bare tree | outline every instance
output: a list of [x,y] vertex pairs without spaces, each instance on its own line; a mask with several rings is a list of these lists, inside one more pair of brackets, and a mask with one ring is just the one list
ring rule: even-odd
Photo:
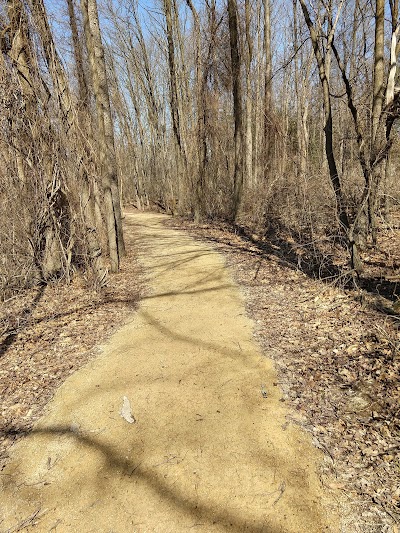
[[[391,88],[388,103],[384,107],[385,88],[394,85],[389,81],[396,67],[392,57],[392,66],[387,69],[388,77],[385,81],[384,18],[384,0],[375,0],[375,27],[373,73],[373,87],[370,112],[371,122],[363,121],[355,99],[354,82],[348,76],[343,58],[334,42],[335,33],[344,2],[340,2],[334,16],[332,5],[324,11],[328,22],[325,53],[321,51],[321,20],[313,23],[305,0],[299,0],[310,35],[319,70],[320,80],[324,95],[326,151],[332,183],[336,194],[339,215],[342,225],[345,227],[352,252],[352,264],[358,273],[362,270],[358,249],[368,235],[372,234],[372,242],[376,244],[376,212],[379,186],[391,145],[391,132],[394,121],[399,115],[398,97]],[[346,213],[334,151],[333,138],[333,127],[331,97],[332,92],[329,77],[330,66],[326,60],[331,50],[333,51],[345,90],[348,105],[357,139],[358,157],[364,179],[364,190],[352,221],[350,222]],[[397,20],[391,34],[396,34]]]
[[264,168],[266,168],[272,153],[272,147],[274,142],[273,127],[272,100],[272,53],[271,30],[271,9],[270,0],[263,0],[264,8],[264,47],[265,61],[264,84],[264,164]]
[[237,7],[236,0],[228,0],[228,13],[230,41],[231,63],[232,87],[235,126],[234,133],[235,156],[234,159],[234,174],[233,178],[234,182],[233,209],[232,216],[235,221],[237,218],[242,198],[243,180],[243,123],[242,100],[241,75],[241,64],[239,52],[239,36]]
[[195,46],[195,65],[196,71],[195,82],[197,125],[196,135],[197,139],[196,155],[197,163],[197,177],[195,178],[194,193],[195,198],[194,207],[194,219],[198,222],[202,219],[205,213],[204,199],[205,191],[205,169],[207,154],[207,147],[205,135],[205,85],[203,64],[201,46],[201,33],[200,18],[192,0],[186,0],[188,6],[192,14],[193,18]]
[[104,55],[104,49],[101,36],[97,6],[96,0],[82,0],[81,3],[86,41],[89,57],[96,103],[99,137],[99,157],[102,179],[108,238],[112,272],[116,272],[119,268],[120,258],[125,254],[122,225],[122,220],[115,149],[113,124],[111,114],[107,77]]
[[[9,0],[8,7],[9,22],[6,42],[2,43],[2,80],[6,70],[10,72],[13,81],[19,80],[19,91],[12,85],[16,102],[23,112],[11,118],[9,135],[1,137],[1,154],[5,155],[4,141],[11,141],[10,152],[16,151],[16,168],[20,179],[18,200],[21,204],[21,225],[26,233],[23,237],[29,244],[33,260],[41,282],[62,277],[69,280],[74,266],[82,265],[89,251],[90,260],[96,271],[98,281],[103,282],[106,276],[106,270],[102,262],[101,248],[97,242],[96,225],[90,217],[85,200],[89,179],[86,173],[83,181],[78,179],[84,158],[84,149],[81,141],[79,120],[67,76],[55,46],[43,0]],[[33,271],[24,283],[30,283],[36,275]],[[14,157],[9,162],[9,169],[12,175],[14,162]]]

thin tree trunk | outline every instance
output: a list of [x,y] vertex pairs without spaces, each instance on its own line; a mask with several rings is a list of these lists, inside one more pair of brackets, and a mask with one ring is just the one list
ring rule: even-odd
[[83,53],[81,41],[79,35],[75,11],[73,0],[67,0],[68,8],[69,20],[71,31],[74,55],[75,60],[76,74],[78,82],[79,92],[79,107],[84,108],[86,112],[88,110],[89,100],[88,87],[85,75]]
[[72,126],[73,122],[72,103],[68,80],[55,47],[55,46],[48,20],[46,11],[43,0],[29,0],[31,7],[36,27],[37,27],[41,40],[45,58],[52,80],[55,91],[63,117],[64,123],[68,131]]
[[373,164],[378,156],[378,152],[383,142],[378,138],[384,135],[383,131],[383,125],[381,120],[382,110],[384,99],[384,77],[385,73],[384,56],[384,28],[385,0],[376,0],[375,5],[375,35],[374,58],[373,96],[372,111],[372,123],[371,144],[373,148],[371,154],[371,160],[370,162],[371,168],[368,201],[368,215],[373,244],[376,245],[377,233],[377,215],[379,184],[381,180],[382,164]]
[[257,19],[256,36],[256,50],[255,59],[256,67],[255,80],[255,91],[253,109],[254,132],[253,143],[253,180],[252,187],[255,191],[261,174],[262,163],[260,160],[260,154],[262,154],[262,133],[264,125],[264,121],[259,118],[262,116],[262,107],[261,103],[262,99],[263,74],[264,70],[263,62],[262,27],[262,8],[261,10],[262,0],[257,0],[256,5],[256,15]]
[[[16,69],[18,77],[25,103],[25,113],[26,117],[30,116],[33,108],[34,94],[34,84],[31,70],[32,62],[32,58],[30,54],[30,46],[28,40],[28,33],[27,18],[22,4],[20,0],[8,0],[7,5],[7,10],[10,23],[9,30],[11,45],[8,55]],[[21,149],[18,149],[16,156],[17,170],[21,184],[26,184],[25,163]],[[15,141],[19,147],[23,141],[19,135]]]
[[245,58],[246,83],[245,118],[246,122],[245,133],[245,173],[247,186],[252,186],[253,182],[253,147],[252,124],[253,101],[252,94],[251,71],[251,66],[253,55],[253,46],[250,28],[251,22],[251,8],[249,0],[245,0],[245,30],[246,38],[244,58]]
[[[170,97],[170,105],[173,129],[177,152],[175,159],[176,160],[178,180],[178,210],[183,210],[186,183],[187,165],[187,155],[185,149],[183,130],[181,118],[181,107],[178,89],[178,70],[176,58],[174,37],[172,4],[172,0],[163,0],[164,12],[166,24],[166,28],[168,51],[169,81],[170,89],[169,93]],[[172,211],[175,211],[175,207],[171,203],[170,207]]]
[[[391,19],[392,31],[390,54],[390,65],[387,84],[386,95],[386,107],[392,106],[395,98],[395,82],[397,71],[397,58],[400,51],[399,36],[400,32],[399,9],[399,0],[390,0]],[[387,223],[390,223],[391,197],[389,193],[389,189],[392,163],[392,151],[389,149],[384,167],[383,183],[384,205],[384,216]],[[391,130],[393,123],[392,118],[389,113],[386,120],[386,142],[389,143]]]
[[275,142],[273,132],[272,124],[273,120],[272,113],[272,56],[271,33],[271,9],[270,0],[263,0],[264,4],[264,43],[265,65],[264,90],[264,167],[266,168],[271,167],[270,159],[272,155],[272,148]]
[[[328,59],[328,63],[326,64],[322,53],[320,47],[318,35],[312,22],[306,5],[304,0],[299,0],[309,32],[315,57],[317,62],[320,81],[323,93],[324,113],[325,123],[324,127],[325,139],[325,152],[328,164],[329,173],[336,199],[336,208],[339,220],[347,235],[348,242],[350,249],[352,268],[359,274],[362,270],[362,264],[360,259],[356,235],[357,225],[357,219],[350,225],[344,205],[343,195],[334,153],[333,142],[333,124],[330,86],[329,81],[330,59],[330,52],[332,48],[335,28],[343,1],[340,3],[335,22],[329,21],[329,33],[326,48],[326,55]],[[362,204],[358,214],[362,212],[364,200]],[[362,157],[361,151],[359,156]]]
[[375,141],[378,131],[384,98],[384,25],[384,12],[385,0],[376,0],[375,21],[375,35],[374,58],[374,70],[373,93],[372,116],[372,144]]
[[197,223],[203,218],[205,213],[204,200],[204,186],[206,153],[207,149],[205,135],[205,108],[204,95],[203,72],[203,63],[201,53],[201,32],[199,15],[193,4],[192,0],[186,0],[188,6],[192,12],[194,29],[195,41],[196,89],[197,139],[197,176],[195,179],[195,195],[194,218]]
[[168,47],[168,59],[170,83],[170,100],[172,121],[175,138],[180,151],[183,156],[184,153],[184,149],[182,144],[180,118],[179,112],[177,78],[177,71],[175,53],[175,47],[173,35],[172,7],[171,0],[164,0],[164,11],[166,22],[166,27]]
[[234,160],[234,184],[233,207],[232,218],[236,221],[239,211],[242,199],[243,179],[243,155],[242,151],[243,143],[243,129],[242,106],[241,71],[241,63],[239,53],[239,39],[236,0],[228,0],[228,11],[230,40],[232,83],[232,89],[235,127],[234,128],[235,162]]
[[333,146],[333,126],[331,100],[328,72],[326,70],[326,66],[320,48],[316,31],[312,22],[306,5],[304,0],[299,0],[302,8],[303,13],[310,35],[315,57],[317,61],[320,80],[323,92],[324,112],[325,123],[324,127],[325,137],[325,152],[328,164],[329,173],[336,199],[338,216],[341,224],[345,229],[349,229],[349,224],[347,214],[344,208],[344,203],[341,185],[335,158]]
[[[305,175],[307,159],[307,147],[303,134],[304,130],[303,125],[304,124],[303,113],[305,110],[303,104],[303,88],[301,85],[301,81],[299,61],[297,55],[294,59],[294,78],[296,98],[296,130],[298,146],[298,152],[296,174],[301,181],[304,179]],[[298,39],[297,3],[297,0],[293,0],[293,29],[294,49],[296,54],[297,54],[299,46]]]

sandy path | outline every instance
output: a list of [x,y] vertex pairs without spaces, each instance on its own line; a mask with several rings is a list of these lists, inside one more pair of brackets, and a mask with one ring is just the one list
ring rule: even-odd
[[[0,476],[0,530],[5,531],[37,513],[28,531],[119,533],[132,532],[242,532],[289,533],[338,531],[337,522],[327,511],[316,469],[320,456],[310,443],[310,437],[286,421],[287,410],[280,396],[271,362],[262,356],[252,337],[252,324],[245,314],[242,298],[225,267],[221,256],[183,233],[162,227],[162,215],[136,214],[127,217],[128,238],[135,239],[150,289],[130,323],[119,330],[94,361],[70,377],[60,389],[33,433],[15,446],[12,460]],[[123,396],[128,397],[136,423],[130,424],[120,416]],[[269,396],[263,398],[263,385]]]

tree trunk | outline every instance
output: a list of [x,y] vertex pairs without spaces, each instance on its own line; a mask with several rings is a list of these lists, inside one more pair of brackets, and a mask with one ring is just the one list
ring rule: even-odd
[[252,127],[253,99],[252,90],[251,67],[253,55],[253,46],[250,27],[251,25],[251,8],[249,0],[245,0],[245,31],[246,37],[244,57],[245,59],[245,80],[246,85],[245,106],[245,118],[246,122],[245,133],[245,172],[245,181],[248,187],[253,185],[253,144]]
[[[104,264],[98,231],[103,225],[103,218],[100,210],[99,199],[96,200],[96,192],[98,189],[95,179],[90,177],[84,165],[79,161],[79,171],[81,179],[82,189],[81,197],[82,211],[85,227],[87,245],[90,260],[100,286],[106,284],[107,280],[107,271]],[[78,30],[74,5],[73,0],[67,0],[70,26],[71,30],[76,72],[79,90],[78,95],[79,122],[87,121],[88,135],[91,141],[93,140],[92,117],[89,107],[89,95],[88,86],[85,74],[82,45]],[[81,139],[82,150],[90,160],[90,152],[87,146],[86,139]]]
[[384,99],[384,77],[385,73],[384,54],[384,28],[385,0],[376,0],[375,5],[375,34],[374,57],[373,99],[372,108],[372,122],[371,143],[372,147],[370,164],[371,168],[368,201],[368,216],[373,245],[376,245],[377,237],[377,214],[379,187],[381,179],[382,163],[376,164],[374,162],[383,143],[383,139],[379,139],[384,135],[382,122],[381,118]]
[[[325,151],[329,169],[329,173],[336,199],[336,208],[339,220],[342,227],[346,233],[350,251],[352,268],[359,274],[362,272],[362,264],[360,259],[358,247],[359,247],[358,233],[360,228],[361,219],[364,209],[365,200],[368,201],[368,195],[364,194],[354,222],[350,225],[349,220],[344,205],[343,195],[334,153],[333,140],[333,126],[330,83],[329,84],[330,64],[330,54],[333,44],[335,28],[343,1],[339,6],[335,21],[332,21],[332,12],[330,11],[328,15],[329,23],[329,31],[325,53],[325,57],[322,53],[317,32],[311,20],[305,0],[299,0],[309,32],[315,57],[317,62],[320,81],[323,94],[324,113],[325,123],[324,127],[325,139]],[[367,184],[368,182],[368,172],[363,160],[363,153],[360,148],[360,161],[362,165]],[[352,105],[351,92],[348,92],[349,104],[350,109],[354,117],[357,113]],[[357,130],[358,142],[360,143],[360,134]],[[343,68],[339,63],[339,67],[344,75]],[[336,48],[334,48],[336,58],[338,59]],[[355,118],[356,127],[358,126],[357,119]],[[347,83],[346,92],[349,88]]]
[[192,0],[185,0],[192,13],[194,30],[195,44],[196,86],[195,85],[196,97],[197,131],[196,130],[197,144],[197,176],[195,177],[194,192],[195,199],[194,206],[194,219],[197,223],[205,216],[204,198],[205,190],[204,192],[205,167],[206,153],[207,149],[205,135],[205,101],[203,78],[203,63],[201,53],[201,32],[199,15],[193,4]]
[[85,109],[83,110],[88,111],[89,99],[88,87],[85,74],[82,45],[79,34],[78,29],[74,5],[74,0],[67,0],[68,8],[69,20],[72,38],[74,56],[75,60],[76,76],[77,76],[79,91],[79,107]]
[[[183,136],[183,131],[181,120],[181,107],[178,90],[178,70],[175,49],[173,22],[172,0],[163,0],[164,13],[165,17],[168,51],[169,85],[170,105],[174,137],[177,149],[176,160],[178,179],[178,210],[183,209],[186,182],[187,158]],[[173,211],[176,210],[172,204],[170,206]],[[173,197],[171,202],[174,203]]]
[[[329,81],[329,53],[327,56],[328,64],[326,64],[319,45],[318,36],[312,22],[306,5],[304,0],[299,0],[310,35],[315,57],[317,62],[320,81],[323,93],[324,113],[325,122],[324,126],[325,140],[325,152],[328,164],[330,178],[336,199],[338,217],[341,224],[345,230],[349,230],[349,221],[345,210],[342,190],[335,158],[333,144],[333,125],[332,114],[331,97]],[[329,36],[333,39],[333,33]]]
[[182,155],[184,154],[181,136],[181,130],[179,108],[178,100],[177,73],[175,54],[175,47],[173,33],[172,8],[171,0],[164,0],[164,10],[166,22],[166,28],[168,47],[168,60],[169,70],[170,92],[170,99],[172,123],[176,142]]
[[241,72],[241,63],[239,53],[239,39],[236,0],[228,0],[228,10],[230,41],[232,85],[234,117],[234,143],[235,149],[234,172],[233,180],[234,182],[233,207],[232,218],[236,222],[242,200],[243,178],[243,128],[242,105]]
[[[300,55],[300,65],[296,55],[294,62],[294,75],[296,99],[296,130],[298,146],[297,171],[298,178],[302,181],[305,180],[308,160],[308,143],[309,139],[308,122],[308,112],[309,106],[307,97],[309,97],[309,81],[308,79],[310,67],[310,57],[308,57],[304,66],[304,57]],[[298,36],[297,5],[297,0],[293,0],[293,26],[294,48],[296,54],[300,54]]]
[[90,63],[97,111],[100,167],[102,174],[102,182],[106,215],[106,219],[111,267],[111,272],[119,271],[120,258],[125,254],[122,225],[122,221],[115,149],[113,128],[104,54],[104,48],[102,42],[96,0],[82,0],[81,4],[84,21],[84,27]]
[[375,7],[375,35],[374,58],[374,69],[373,92],[372,117],[372,132],[371,136],[373,145],[376,138],[380,121],[384,97],[384,71],[385,67],[384,62],[384,14],[385,0],[376,0]]
[[271,163],[270,159],[273,152],[272,149],[275,141],[274,139],[272,123],[273,122],[272,111],[272,57],[271,34],[271,9],[270,0],[263,0],[264,4],[264,43],[265,65],[264,90],[264,168],[271,168]]
[[[18,79],[24,99],[26,121],[31,114],[34,106],[34,84],[31,70],[32,60],[28,35],[27,18],[22,4],[20,0],[8,0],[7,5],[7,11],[10,23],[9,28],[9,33],[11,45],[8,55],[17,71]],[[26,184],[25,163],[23,156],[21,135],[15,140],[19,149],[17,150],[16,159],[18,176],[22,185]]]

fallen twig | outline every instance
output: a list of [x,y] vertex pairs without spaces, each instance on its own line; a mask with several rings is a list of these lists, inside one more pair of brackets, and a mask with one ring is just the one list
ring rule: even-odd
[[282,481],[280,485],[278,491],[279,489],[279,494],[275,501],[274,500],[273,505],[276,505],[277,503],[281,498],[286,488],[286,482],[284,481]]
[[[22,530],[25,527],[33,523],[34,519],[38,518],[41,508],[40,506],[34,513],[25,519],[15,526],[5,531],[7,532],[4,533],[15,533]],[[47,511],[48,510],[44,510],[41,514],[41,518]]]

